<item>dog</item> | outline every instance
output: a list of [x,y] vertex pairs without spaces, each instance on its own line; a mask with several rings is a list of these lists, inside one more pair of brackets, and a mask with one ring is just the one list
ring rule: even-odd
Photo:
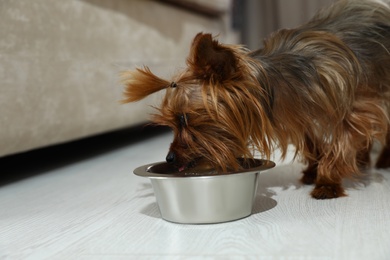
[[241,166],[236,158],[252,159],[257,150],[263,158],[268,158],[278,148],[285,159],[289,144],[295,145],[297,155],[308,164],[301,179],[304,184],[315,184],[310,196],[316,199],[328,199],[346,196],[342,183],[343,178],[353,178],[361,173],[363,169],[370,166],[370,150],[375,139],[384,145],[376,165],[380,168],[390,167],[390,130],[389,125],[390,103],[390,9],[386,4],[372,1],[348,1],[342,0],[319,12],[308,22],[294,29],[281,29],[266,39],[262,48],[252,51],[240,45],[229,45],[218,42],[211,34],[199,33],[193,40],[187,60],[187,67],[168,81],[155,75],[146,67],[124,72],[124,103],[137,101],[160,90],[167,90],[161,104],[151,121],[172,128],[174,135],[166,160],[180,171],[193,167],[201,162],[206,162],[221,172],[238,170]]

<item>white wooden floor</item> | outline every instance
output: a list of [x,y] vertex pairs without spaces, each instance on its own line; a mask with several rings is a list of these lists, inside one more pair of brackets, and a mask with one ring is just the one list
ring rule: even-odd
[[[132,170],[137,166],[164,159],[171,137],[168,132],[148,138],[134,137],[126,146],[112,145],[110,149],[89,152],[76,146],[67,147],[69,151],[57,151],[35,155],[26,163],[26,156],[8,161],[6,169],[0,170],[3,176],[5,172],[17,179],[3,180],[0,184],[0,259],[355,259],[390,259],[390,172],[375,170],[357,186],[347,182],[349,197],[332,200],[318,201],[309,196],[311,186],[302,186],[298,181],[302,165],[295,163],[281,163],[275,168],[261,175],[257,198],[253,213],[250,217],[233,222],[209,225],[185,225],[170,223],[161,219],[149,180],[133,175]],[[99,139],[94,140],[93,149],[100,149]],[[87,155],[77,157],[80,149]],[[133,135],[139,135],[138,131],[129,133]],[[108,145],[106,139],[101,145]],[[63,157],[60,161],[55,155]],[[12,164],[17,170],[12,171]]]

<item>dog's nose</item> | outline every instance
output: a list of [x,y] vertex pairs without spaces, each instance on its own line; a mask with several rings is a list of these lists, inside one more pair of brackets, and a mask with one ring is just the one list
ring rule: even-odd
[[175,162],[176,157],[174,152],[170,151],[166,157],[166,161],[169,163],[171,163]]

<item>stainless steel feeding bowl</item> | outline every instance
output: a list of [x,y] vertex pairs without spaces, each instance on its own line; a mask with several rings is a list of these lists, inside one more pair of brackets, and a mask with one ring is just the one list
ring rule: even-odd
[[200,224],[225,222],[240,219],[251,215],[256,193],[259,173],[275,166],[275,162],[258,159],[253,160],[239,160],[245,169],[236,172],[218,173],[205,166],[201,166],[183,171],[179,172],[174,167],[167,163],[161,162],[150,164],[139,167],[134,170],[134,174],[140,176],[149,178],[153,187],[159,209],[163,219],[171,222],[191,224]]

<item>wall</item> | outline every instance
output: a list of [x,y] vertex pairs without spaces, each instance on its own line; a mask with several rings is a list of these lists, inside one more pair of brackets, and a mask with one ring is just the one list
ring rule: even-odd
[[242,29],[242,42],[252,49],[256,49],[261,47],[263,39],[267,37],[271,33],[282,28],[293,28],[307,21],[320,9],[331,4],[335,0],[243,0],[245,14]]

